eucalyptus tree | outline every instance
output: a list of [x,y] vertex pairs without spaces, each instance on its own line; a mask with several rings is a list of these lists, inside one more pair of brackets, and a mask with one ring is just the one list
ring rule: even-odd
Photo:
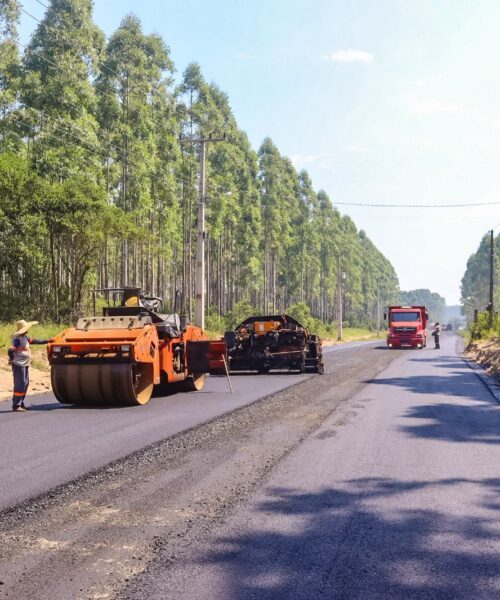
[[259,149],[259,177],[262,188],[262,217],[264,225],[263,247],[264,259],[263,269],[264,273],[263,302],[265,312],[279,308],[284,308],[285,298],[277,286],[281,287],[282,280],[285,273],[289,273],[285,260],[286,250],[294,233],[292,223],[292,215],[299,210],[299,199],[296,193],[298,186],[298,177],[289,160],[281,156],[277,148],[270,138],[266,138],[262,143]]
[[311,180],[307,171],[303,170],[298,175],[298,187],[297,194],[300,201],[299,207],[300,209],[296,223],[295,242],[292,247],[292,251],[300,258],[298,292],[293,302],[311,302],[314,292],[319,289],[320,275],[320,233],[316,222],[319,212],[319,202]]
[[[474,310],[484,311],[488,305],[489,299],[490,267],[490,235],[486,234],[482,239],[476,252],[471,255],[467,262],[466,269],[461,282],[461,294],[462,314],[466,315],[468,320],[472,321]],[[500,233],[494,237],[494,280],[495,284],[494,291],[494,306],[498,312],[500,304],[500,286],[498,283],[500,280]]]
[[24,149],[29,159],[31,167],[49,186],[46,198],[53,197],[54,201],[45,203],[45,210],[41,211],[46,227],[46,236],[33,239],[33,245],[40,244],[40,248],[50,259],[50,272],[47,277],[46,297],[54,307],[54,314],[57,319],[65,311],[71,310],[71,289],[75,287],[76,262],[77,258],[65,244],[63,233],[68,224],[59,218],[66,200],[64,186],[56,190],[56,186],[85,173],[86,179],[98,186],[100,178],[102,154],[98,146],[95,96],[91,80],[96,74],[103,35],[92,21],[92,2],[88,0],[51,0],[43,19],[34,31],[23,57],[16,105],[10,119],[26,142]]
[[20,78],[20,60],[17,43],[18,39],[17,27],[19,22],[20,8],[18,0],[0,0],[0,34],[4,37],[0,42],[0,150],[19,150],[21,146],[20,139],[12,128],[11,113],[15,106],[19,90]]
[[51,0],[47,12],[35,30],[24,55],[23,64],[23,78],[20,96],[22,108],[19,112],[21,125],[32,139],[31,150],[32,163],[37,172],[53,181],[62,181],[70,176],[84,173],[95,182],[99,181],[103,154],[97,143],[96,99],[92,79],[97,73],[104,37],[92,20],[92,0]]
[[[167,46],[158,35],[144,35],[139,19],[131,15],[125,17],[107,44],[106,53],[95,88],[99,101],[99,119],[102,141],[113,149],[112,163],[107,172],[108,197],[129,216],[120,245],[120,252],[114,252],[114,280],[124,285],[129,283],[154,285],[158,280],[152,269],[152,252],[150,236],[157,231],[160,224],[157,218],[172,199],[174,192],[170,161],[176,157],[172,147],[172,135],[168,132],[169,139],[161,139],[160,135],[165,133],[165,123],[171,122],[173,106],[169,100],[172,74],[174,69]],[[167,222],[163,218],[162,227]]]

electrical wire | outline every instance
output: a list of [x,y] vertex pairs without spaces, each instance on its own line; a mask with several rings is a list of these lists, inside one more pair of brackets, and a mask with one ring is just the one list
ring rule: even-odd
[[[11,38],[7,38],[12,42],[27,52],[35,55],[43,61],[57,69],[60,73],[66,74],[65,70],[59,65],[44,56],[35,50],[32,49],[18,41]],[[117,95],[111,91],[103,89],[96,84],[92,84],[93,89],[98,92],[98,97],[109,97],[110,99],[117,100]],[[140,109],[131,109],[129,112],[129,116],[136,116],[141,114]],[[166,129],[165,131],[173,135],[178,136],[179,132],[172,129]],[[76,104],[70,104],[71,107],[78,108]]]
[[[333,205],[342,206],[373,207],[378,208],[459,208],[498,205],[500,202],[473,203],[451,204],[419,204],[409,205],[387,204],[336,202]],[[44,61],[62,72],[64,72],[60,66],[29,47],[11,38],[9,39],[27,51],[37,56]],[[47,29],[54,31],[60,34],[61,31],[48,25],[20,6],[21,11]],[[60,23],[64,25],[60,20],[60,15],[54,11],[47,5],[40,0],[35,1],[57,17]],[[112,74],[119,78],[120,74],[101,61],[97,63]],[[107,90],[105,91],[94,85],[93,89],[115,99],[117,95]],[[50,118],[56,118],[34,107],[25,104],[26,107],[44,114]],[[123,154],[126,150],[122,147],[110,145],[108,148],[120,150]],[[96,154],[108,159],[111,157],[98,151],[97,150]],[[170,133],[177,136],[179,132],[172,130],[166,130]],[[192,184],[191,181],[180,179],[179,182],[188,183]],[[247,193],[249,190],[240,189],[238,193]],[[219,189],[224,189],[222,185],[214,184]],[[77,139],[71,132],[66,133]],[[132,114],[140,112],[132,110]],[[116,158],[124,158],[123,155]],[[500,225],[499,222],[494,229]],[[78,45],[77,49],[82,50]],[[64,122],[65,127],[69,126]],[[78,130],[84,132],[75,126]],[[87,146],[85,149],[90,150]],[[129,160],[129,164],[133,164]]]
[[[72,142],[74,146],[78,146],[88,152],[108,161],[110,158],[114,160],[126,160],[123,155],[114,156],[104,153],[94,146],[92,146],[77,136],[66,130],[62,130],[63,134],[70,137],[80,143]],[[35,126],[16,116],[15,122],[21,124],[35,132],[41,133],[40,128]],[[180,177],[172,173],[173,179],[179,184],[186,184],[194,187],[194,181]],[[57,140],[64,143],[68,143],[68,140],[43,129],[43,135]],[[215,188],[223,191],[227,191],[225,187],[207,181],[207,188]],[[143,163],[128,159],[127,164],[132,167],[144,167]],[[16,129],[7,126],[6,128],[19,137],[21,137]],[[43,111],[38,111],[47,116]]]
[[[19,7],[22,12],[37,22],[41,25],[48,31],[53,31],[60,35],[60,34],[64,33],[62,31],[45,23],[29,12],[21,5]],[[60,15],[54,11],[48,6],[38,0],[36,1],[43,6],[51,13],[55,15],[61,25],[64,27],[66,24],[60,19]],[[118,73],[101,61],[97,61],[97,63],[109,72],[118,77],[121,77]],[[74,46],[83,53],[83,50],[81,46]],[[73,38],[70,42],[74,43]]]
[[[73,136],[71,136],[80,141],[80,145],[79,143],[78,146],[85,150],[102,158],[109,159],[109,156],[101,153],[90,147],[83,145],[82,140]],[[48,136],[64,143],[68,143],[68,140],[60,137],[50,132],[44,131],[43,133]],[[40,131],[37,127],[18,118],[17,122],[21,123],[32,130],[40,133]],[[20,138],[21,136],[17,132],[12,129],[10,130],[16,133]]]
[[[49,114],[42,110],[29,105],[23,102],[20,102],[19,105],[23,108],[34,111],[38,113],[44,117],[48,119],[52,119],[62,124],[60,125],[69,129],[74,129],[85,135],[88,133],[76,125],[72,122],[70,123],[57,116]],[[122,147],[110,144],[109,145],[105,145],[104,150],[111,150],[124,152],[125,151]],[[72,131],[69,132],[73,135]]]
[[450,208],[473,207],[482,206],[499,205],[500,201],[496,202],[473,203],[451,204],[418,204],[410,205],[388,204],[355,203],[341,202],[335,202],[334,205],[345,206],[371,207],[382,208]]

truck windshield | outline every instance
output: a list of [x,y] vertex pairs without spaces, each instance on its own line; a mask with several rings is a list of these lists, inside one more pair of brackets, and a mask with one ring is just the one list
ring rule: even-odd
[[390,317],[391,321],[396,322],[415,322],[420,321],[420,312],[392,312]]

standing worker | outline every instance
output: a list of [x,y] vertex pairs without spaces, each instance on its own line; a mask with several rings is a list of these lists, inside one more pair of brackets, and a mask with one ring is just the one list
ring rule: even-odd
[[441,327],[439,323],[440,322],[436,322],[433,329],[432,334],[431,334],[434,338],[435,345],[435,349],[440,349],[440,337]]
[[15,412],[23,412],[31,408],[25,405],[25,399],[29,384],[29,368],[31,361],[31,355],[30,344],[47,344],[49,340],[38,340],[30,338],[27,333],[30,328],[38,323],[37,321],[27,322],[23,319],[16,322],[17,330],[13,335],[12,346],[8,351],[9,359],[13,372],[14,388],[12,402],[12,410]]

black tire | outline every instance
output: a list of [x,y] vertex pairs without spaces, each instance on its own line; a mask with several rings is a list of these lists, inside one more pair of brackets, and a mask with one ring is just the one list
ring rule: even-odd
[[196,391],[200,391],[204,387],[206,379],[206,373],[196,373],[189,376],[182,382],[178,383],[180,390],[187,392]]

